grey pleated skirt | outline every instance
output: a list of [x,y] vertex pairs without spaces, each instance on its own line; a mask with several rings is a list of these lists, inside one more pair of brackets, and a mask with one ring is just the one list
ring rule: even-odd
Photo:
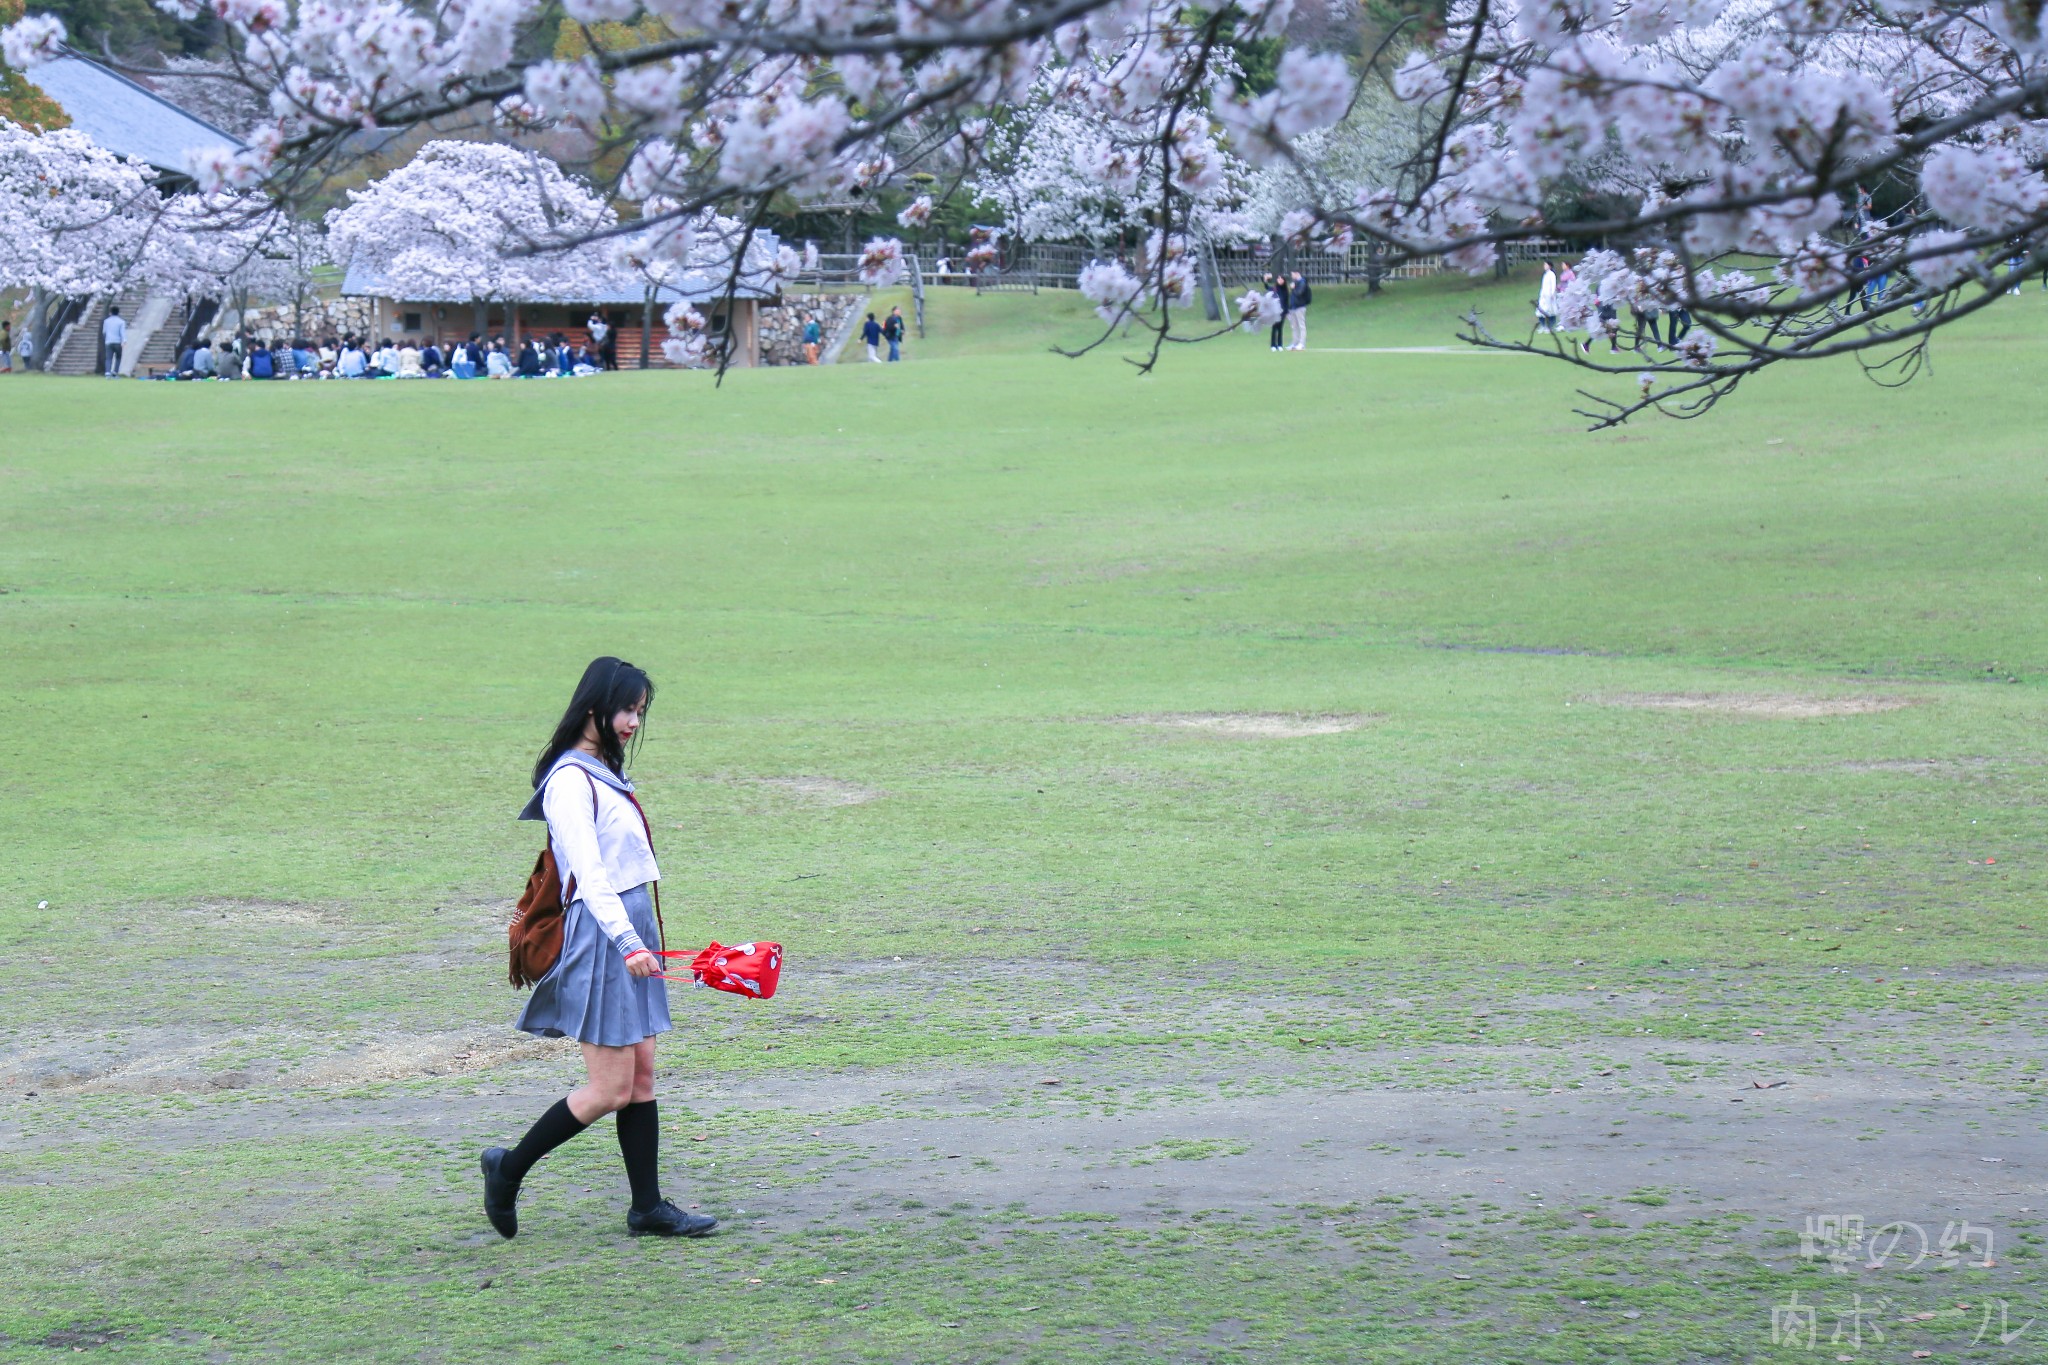
[[[554,968],[536,983],[515,1027],[540,1037],[566,1037],[601,1046],[628,1046],[672,1028],[665,980],[633,977],[583,900],[578,899],[565,911],[562,953]],[[634,929],[650,948],[662,943],[648,884],[623,892],[621,898]]]

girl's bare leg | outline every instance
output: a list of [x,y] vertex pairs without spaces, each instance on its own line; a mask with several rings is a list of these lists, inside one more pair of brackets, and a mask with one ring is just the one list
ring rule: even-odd
[[645,1048],[647,1056],[647,1092],[644,1098],[652,1099],[652,1037],[630,1046],[609,1047],[586,1043],[582,1044],[588,1081],[568,1096],[569,1108],[579,1122],[587,1125],[608,1114],[613,1113],[642,1097],[635,1093],[640,1051]]

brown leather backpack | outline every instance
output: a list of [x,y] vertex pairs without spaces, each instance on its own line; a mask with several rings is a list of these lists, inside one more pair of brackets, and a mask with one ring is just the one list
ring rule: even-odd
[[[514,988],[530,987],[552,970],[560,958],[564,929],[564,911],[575,899],[575,878],[562,881],[549,838],[544,843],[508,927],[509,981]],[[653,893],[658,927],[665,951],[665,928],[660,919],[658,882]],[[641,816],[651,851],[651,828],[636,798],[626,793]],[[586,781],[590,783],[593,817],[597,814],[596,785],[586,771]]]
[[552,969],[561,955],[565,906],[573,897],[574,878],[564,887],[552,851],[551,843],[544,844],[508,928],[510,984],[516,989],[531,986]]

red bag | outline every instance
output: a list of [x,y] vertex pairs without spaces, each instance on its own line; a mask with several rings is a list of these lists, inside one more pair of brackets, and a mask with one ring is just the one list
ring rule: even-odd
[[726,947],[714,941],[694,958],[690,967],[698,984],[762,1000],[770,999],[776,991],[782,964],[782,946],[777,942],[755,942]]

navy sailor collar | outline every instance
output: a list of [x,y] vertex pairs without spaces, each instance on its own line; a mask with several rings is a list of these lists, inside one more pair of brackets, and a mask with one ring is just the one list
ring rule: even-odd
[[571,749],[564,752],[535,789],[531,798],[517,815],[518,820],[545,820],[542,805],[547,781],[565,765],[581,767],[591,778],[630,796],[635,790],[633,782],[614,773],[600,760],[577,749]]

